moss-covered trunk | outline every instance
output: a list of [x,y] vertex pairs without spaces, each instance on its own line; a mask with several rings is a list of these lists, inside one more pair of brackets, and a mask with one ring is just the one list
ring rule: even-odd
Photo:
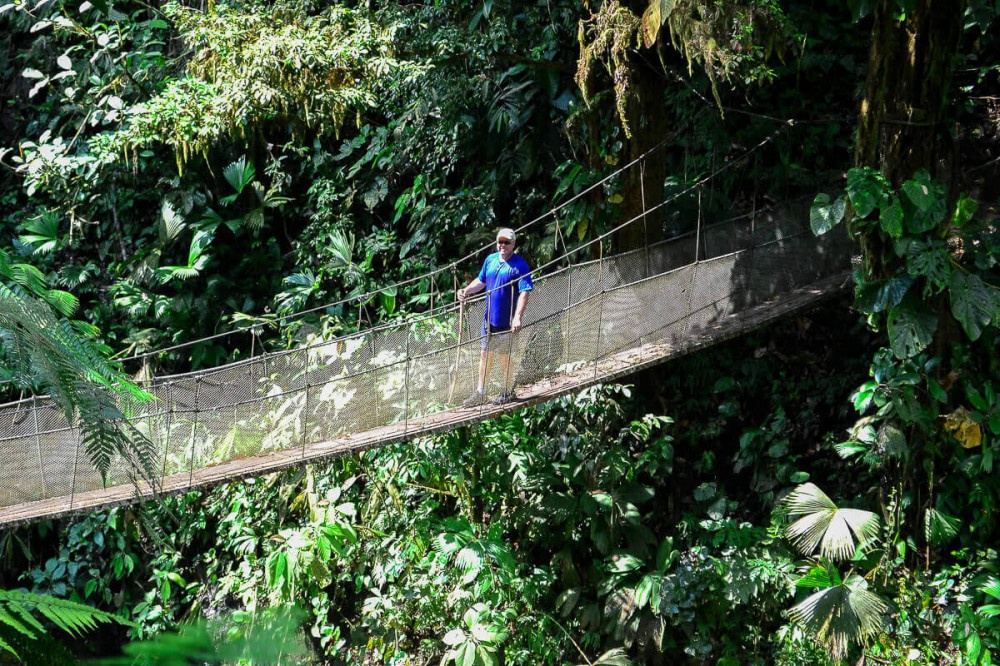
[[[855,150],[855,166],[868,166],[881,170],[891,182],[898,185],[922,168],[928,169],[932,175],[950,185],[953,180],[953,163],[949,128],[947,124],[953,63],[960,39],[966,0],[918,0],[914,9],[899,20],[900,9],[896,0],[879,0],[875,13],[865,92],[861,105],[858,134]],[[886,268],[878,238],[866,235],[862,240],[862,248],[874,278],[884,277]]]

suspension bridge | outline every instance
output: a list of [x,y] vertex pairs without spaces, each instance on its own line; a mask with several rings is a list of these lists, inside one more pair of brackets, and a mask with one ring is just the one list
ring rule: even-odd
[[[104,479],[90,464],[79,430],[44,396],[0,405],[0,525],[5,527],[110,507],[151,497],[204,489],[226,482],[326,460],[391,443],[447,431],[627,375],[740,334],[808,306],[841,289],[846,282],[852,247],[843,233],[814,237],[808,227],[808,203],[756,211],[716,224],[697,223],[692,230],[632,252],[556,266],[555,261],[533,270],[535,285],[518,334],[504,338],[512,363],[517,401],[503,405],[461,405],[477,384],[485,299],[448,303],[407,319],[281,353],[262,353],[245,360],[205,371],[157,378],[141,383],[155,400],[122,405],[128,421],[156,447],[156,482],[136,481],[136,473],[121,459]],[[498,370],[487,381],[488,396],[504,391],[506,380]],[[644,223],[655,206],[594,240],[598,243],[629,224]]]

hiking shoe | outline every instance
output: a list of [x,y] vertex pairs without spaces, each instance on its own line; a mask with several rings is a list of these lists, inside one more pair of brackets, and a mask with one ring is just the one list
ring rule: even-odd
[[513,389],[506,391],[502,392],[491,402],[495,405],[499,406],[508,404],[516,400],[516,395]]
[[474,407],[479,406],[485,403],[486,399],[484,391],[480,390],[476,390],[462,403],[462,407]]

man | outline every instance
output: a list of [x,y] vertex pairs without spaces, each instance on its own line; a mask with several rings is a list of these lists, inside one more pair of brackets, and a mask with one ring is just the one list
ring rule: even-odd
[[504,389],[492,403],[499,405],[507,404],[516,398],[512,383],[512,371],[509,353],[512,342],[509,336],[518,333],[522,326],[522,317],[533,285],[527,261],[514,252],[516,234],[511,228],[503,228],[497,233],[496,242],[497,252],[487,257],[478,277],[457,292],[457,298],[462,302],[468,296],[487,289],[487,306],[482,327],[482,349],[479,367],[478,388],[463,404],[468,407],[485,403],[485,386],[494,362],[494,355],[499,358],[504,377]]

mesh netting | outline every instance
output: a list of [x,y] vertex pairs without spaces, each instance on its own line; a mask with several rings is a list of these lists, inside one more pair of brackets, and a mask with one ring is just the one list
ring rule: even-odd
[[[217,467],[215,478],[233,478],[266,470],[262,455],[284,460],[317,459],[320,444],[367,432],[364,448],[426,431],[432,414],[456,423],[474,419],[485,406],[460,407],[477,385],[483,343],[480,334],[485,308],[483,298],[447,310],[287,352],[265,355],[203,372],[160,378],[143,385],[156,400],[123,406],[134,426],[153,443],[158,455],[155,464],[163,489],[189,488]],[[519,334],[489,337],[487,350],[512,359],[509,375],[496,362],[486,384],[487,396],[544,384],[555,392],[560,378],[585,372],[596,378],[670,354],[710,336],[714,324],[849,268],[850,244],[841,233],[815,238],[800,222],[808,217],[801,210],[779,215],[773,211],[710,227],[632,252],[583,263],[536,277]],[[104,480],[91,466],[79,434],[47,399],[37,398],[0,406],[0,506],[0,523],[90,506],[107,505],[136,495],[130,471],[118,460]],[[614,372],[601,364],[610,358],[620,365]]]

